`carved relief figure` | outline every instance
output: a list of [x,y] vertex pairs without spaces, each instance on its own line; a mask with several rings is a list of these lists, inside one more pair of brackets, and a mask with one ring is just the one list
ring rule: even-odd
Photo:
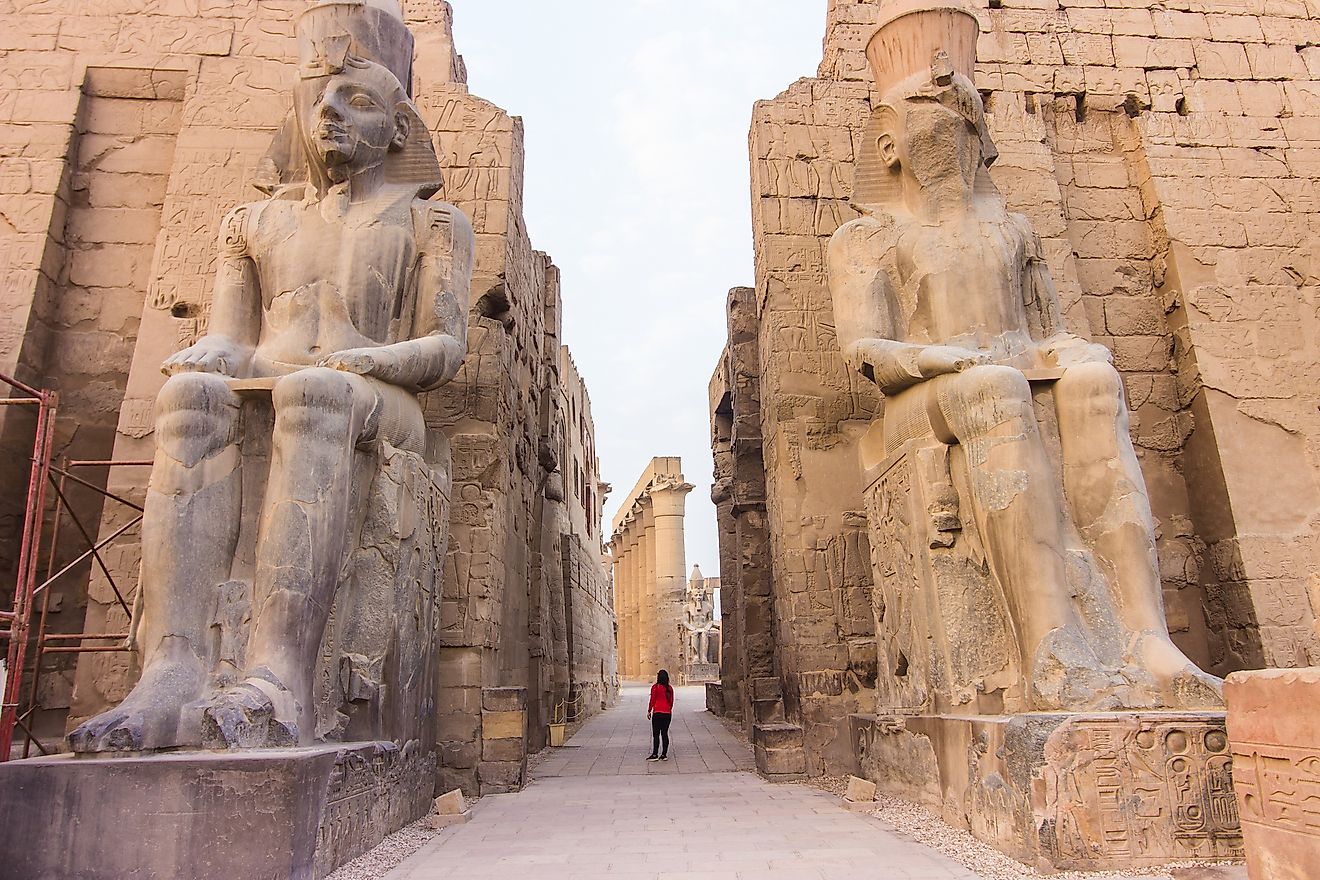
[[[1130,437],[1124,387],[1108,349],[1067,332],[1039,238],[1026,218],[1009,212],[986,172],[997,155],[988,132],[983,102],[972,82],[978,27],[975,16],[955,4],[925,2],[896,7],[868,49],[880,97],[860,158],[854,201],[864,215],[839,229],[829,247],[829,273],[840,344],[849,362],[885,393],[883,431],[886,453],[895,454],[911,440],[934,437],[965,455],[973,519],[1013,623],[1030,705],[1040,710],[1216,706],[1222,683],[1197,669],[1168,637],[1149,500]],[[1031,381],[1051,385],[1062,450],[1061,464],[1053,461],[1038,424]],[[1099,585],[1099,605],[1078,600],[1077,580]],[[1086,573],[1069,572],[1077,557],[1085,561]]]
[[[294,93],[294,120],[270,153],[270,199],[238,207],[225,219],[208,334],[164,363],[168,379],[156,403],[157,452],[143,522],[143,614],[137,634],[144,668],[140,682],[122,705],[86,723],[69,736],[75,752],[136,751],[206,744],[211,747],[298,745],[314,741],[313,674],[346,554],[349,525],[362,503],[353,475],[380,444],[425,457],[429,440],[418,395],[452,380],[466,355],[466,316],[473,250],[472,226],[457,208],[428,199],[442,184],[433,145],[409,95],[413,42],[395,0],[319,3],[298,19],[299,68]],[[251,622],[241,668],[217,677],[212,615],[219,587],[232,579],[245,509],[260,510],[251,577]],[[253,427],[243,415],[253,398],[273,410],[268,479],[254,479],[243,450]]]

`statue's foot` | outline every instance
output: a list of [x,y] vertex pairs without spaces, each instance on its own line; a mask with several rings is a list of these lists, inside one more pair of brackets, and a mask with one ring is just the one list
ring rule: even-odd
[[70,749],[75,753],[138,752],[200,746],[198,726],[187,719],[188,705],[198,700],[204,681],[199,664],[186,661],[165,660],[147,669],[134,689],[120,705],[84,723],[68,735]]
[[252,749],[292,747],[299,744],[299,731],[296,719],[296,704],[287,690],[262,678],[253,677],[219,694],[209,702],[203,713],[203,744],[209,749]]
[[1159,693],[1161,708],[1203,710],[1221,709],[1224,705],[1222,680],[1199,669],[1172,641],[1164,632],[1139,634],[1134,645],[1132,663],[1141,667],[1154,681]]
[[1031,702],[1036,711],[1114,711],[1126,708],[1127,682],[1117,671],[1101,662],[1078,627],[1070,626],[1055,629],[1039,645],[1032,665],[1031,680]]

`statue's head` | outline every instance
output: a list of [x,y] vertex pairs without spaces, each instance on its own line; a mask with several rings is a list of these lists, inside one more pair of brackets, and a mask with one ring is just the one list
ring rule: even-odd
[[359,68],[348,67],[333,75],[300,80],[296,88],[296,104],[299,128],[310,162],[335,182],[345,180],[354,173],[383,165],[390,153],[402,151],[414,125],[406,95],[391,73],[383,67],[368,62]]
[[911,0],[891,8],[866,48],[879,96],[865,139],[865,151],[859,163],[854,202],[875,202],[882,191],[896,194],[898,177],[905,175],[922,187],[957,186],[970,193],[987,182],[984,170],[998,155],[988,131],[983,102],[972,81],[979,26],[974,14],[956,2]]
[[320,185],[341,182],[365,170],[383,166],[387,182],[417,185],[420,196],[428,197],[441,187],[441,173],[430,136],[411,97],[414,38],[405,23],[397,0],[319,0],[297,20],[298,78],[294,88],[294,115],[271,148],[261,184],[266,189],[307,180]]

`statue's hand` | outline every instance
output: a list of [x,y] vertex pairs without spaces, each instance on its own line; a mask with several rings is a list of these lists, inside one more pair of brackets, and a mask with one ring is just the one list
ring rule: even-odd
[[341,351],[322,358],[318,366],[363,376],[371,376],[384,379],[388,377],[388,372],[395,367],[393,359],[389,354],[381,349],[361,348]]
[[937,376],[963,372],[975,366],[991,363],[991,357],[984,353],[959,347],[934,345],[925,347],[917,354],[916,367],[923,379],[930,379]]
[[169,376],[181,373],[191,372],[216,374],[236,378],[247,357],[246,353],[237,345],[221,337],[206,336],[191,346],[166,359],[162,365],[162,372]]
[[1065,368],[1081,364],[1096,363],[1113,364],[1113,354],[1107,347],[1076,336],[1062,335],[1049,340],[1044,347],[1044,354],[1060,368]]

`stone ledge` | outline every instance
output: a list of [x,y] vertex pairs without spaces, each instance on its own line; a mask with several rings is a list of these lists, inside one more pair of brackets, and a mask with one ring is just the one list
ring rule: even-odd
[[358,743],[297,749],[244,752],[192,752],[120,758],[76,759],[67,755],[0,764],[0,844],[0,880],[124,880],[212,880],[219,876],[316,880],[375,846],[390,834],[427,814],[432,802],[435,756],[397,748],[392,743]]

